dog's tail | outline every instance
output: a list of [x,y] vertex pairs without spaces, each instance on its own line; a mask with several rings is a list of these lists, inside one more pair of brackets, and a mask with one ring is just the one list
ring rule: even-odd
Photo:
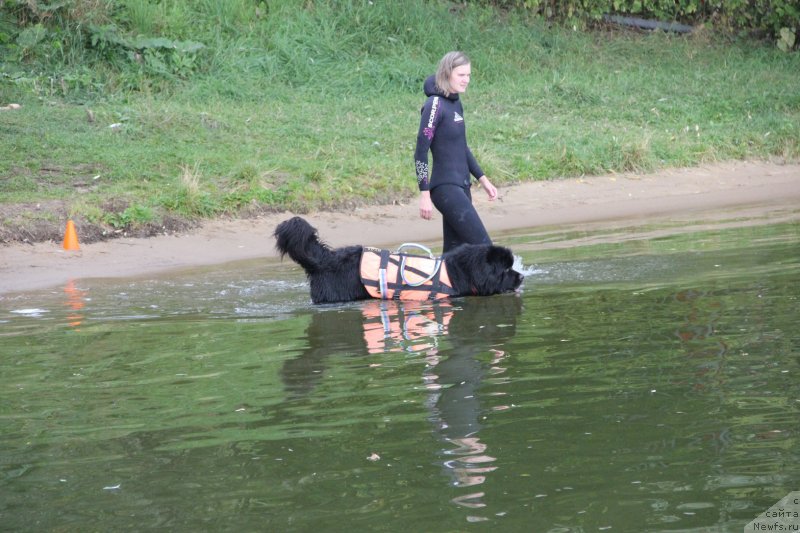
[[331,253],[330,248],[324,243],[320,241],[316,229],[301,217],[294,217],[279,224],[276,228],[274,234],[277,242],[276,247],[283,258],[287,254],[293,261],[297,263],[309,274],[315,272],[325,262],[325,258]]

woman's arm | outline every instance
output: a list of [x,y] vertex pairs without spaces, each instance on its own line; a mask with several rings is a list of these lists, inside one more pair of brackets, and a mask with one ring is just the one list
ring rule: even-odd
[[483,175],[478,180],[481,185],[487,194],[490,201],[495,200],[498,196],[498,192],[495,186],[491,182],[487,176]]
[[415,171],[420,192],[419,209],[420,217],[426,220],[432,219],[433,205],[430,196],[430,173],[428,161],[428,155],[441,115],[439,107],[439,97],[430,97],[425,103],[421,111],[421,117],[414,157],[415,161]]
[[419,209],[420,217],[426,220],[430,220],[432,218],[433,206],[432,201],[430,195],[430,191],[426,190],[420,192]]
[[484,173],[468,146],[466,150],[468,168],[471,175],[478,181],[483,175],[484,177]]
[[434,96],[427,99],[421,111],[420,125],[418,130],[416,146],[414,155],[415,163],[415,172],[419,189],[421,191],[428,191],[430,188],[430,174],[428,160],[428,155],[440,118],[441,114],[439,106],[439,97]]

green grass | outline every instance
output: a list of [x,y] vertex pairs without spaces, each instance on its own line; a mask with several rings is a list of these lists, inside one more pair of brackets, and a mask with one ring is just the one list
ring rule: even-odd
[[499,185],[525,181],[662,168],[746,158],[797,159],[800,154],[800,54],[787,54],[760,43],[658,33],[642,34],[548,28],[521,15],[419,0],[400,2],[318,2],[303,10],[294,2],[196,0],[163,4],[132,0],[108,15],[120,35],[143,35],[206,45],[196,53],[146,47],[138,57],[112,44],[87,46],[88,40],[50,32],[53,40],[24,50],[6,46],[8,60],[0,60],[0,105],[19,102],[23,109],[0,112],[0,207],[61,200],[70,215],[113,228],[132,228],[175,216],[191,219],[282,209],[301,211],[392,201],[416,194],[412,156],[423,96],[420,85],[444,51],[463,48],[473,58],[473,83],[464,99],[470,144],[488,175]]

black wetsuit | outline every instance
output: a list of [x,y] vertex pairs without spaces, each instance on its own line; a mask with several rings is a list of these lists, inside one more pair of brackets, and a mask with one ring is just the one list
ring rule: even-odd
[[[463,243],[490,244],[491,240],[477,212],[472,204],[470,189],[470,174],[477,179],[484,175],[467,144],[463,109],[457,93],[447,96],[436,89],[433,75],[424,82],[424,89],[427,99],[421,111],[421,120],[417,138],[415,157],[416,175],[420,191],[429,190],[433,204],[443,217],[443,252],[448,251]],[[429,171],[428,158],[429,149],[433,160],[432,171]]]

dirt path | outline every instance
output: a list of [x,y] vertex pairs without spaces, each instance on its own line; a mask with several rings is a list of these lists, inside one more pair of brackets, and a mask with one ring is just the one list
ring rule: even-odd
[[[522,184],[501,189],[499,201],[488,202],[481,191],[475,191],[475,203],[490,233],[502,245],[502,232],[523,228],[615,221],[621,224],[640,224],[644,221],[693,214],[698,217],[715,210],[748,206],[749,210],[765,214],[800,205],[800,164],[783,165],[763,162],[735,162],[693,168],[668,170],[646,175],[629,174]],[[71,279],[140,276],[181,268],[222,263],[236,260],[275,256],[272,232],[277,223],[291,215],[285,213],[244,220],[216,220],[183,235],[139,239],[127,238],[82,245],[79,251],[63,251],[61,242],[0,246],[0,295],[46,288],[65,283]],[[330,245],[361,244],[392,247],[403,242],[422,242],[438,246],[441,233],[440,218],[426,222],[418,217],[416,201],[406,205],[377,206],[336,213],[315,213],[306,217]]]

